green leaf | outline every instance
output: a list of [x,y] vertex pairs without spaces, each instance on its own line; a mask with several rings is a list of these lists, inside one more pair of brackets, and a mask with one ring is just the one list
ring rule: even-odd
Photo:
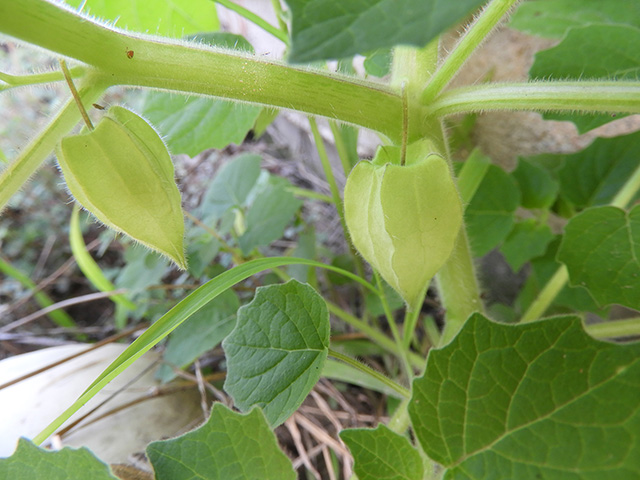
[[237,408],[247,410],[257,405],[262,408],[270,425],[275,426],[281,424],[296,410],[319,379],[328,353],[330,327],[327,307],[321,296],[310,286],[292,280],[284,284],[258,288],[253,301],[240,309],[235,329],[223,342],[228,369],[224,390],[231,395]]
[[530,0],[521,4],[512,16],[509,26],[527,33],[546,37],[561,38],[569,28],[593,24],[603,24],[640,25],[640,2],[636,0],[614,1],[610,2],[599,0]]
[[118,27],[140,32],[177,37],[187,34],[202,31],[217,30],[219,25],[215,8],[215,4],[207,0],[158,0],[151,2],[144,0],[65,0],[70,6],[77,7],[83,5],[83,9],[92,15],[112,21]]
[[636,79],[640,71],[640,30],[639,26],[610,25],[589,25],[584,27],[572,28],[557,46],[537,53],[529,74],[534,78],[581,79]]
[[[640,29],[637,22],[635,25],[591,25],[571,29],[557,46],[537,53],[529,75],[533,78],[580,79],[637,79],[640,73]],[[624,116],[605,114],[589,115],[554,113],[545,115],[546,119],[574,121],[581,133]]]
[[[531,273],[518,297],[517,301],[520,311],[523,312],[527,309],[561,265],[556,259],[557,252],[561,239],[558,235],[548,246],[546,251],[543,256],[536,258],[531,261]],[[587,311],[606,316],[606,311],[602,311],[591,296],[588,290],[580,286],[574,286],[566,285],[555,298],[552,307],[546,314],[562,313],[566,313],[568,309],[574,311]]]
[[363,65],[367,74],[380,78],[385,76],[390,72],[392,59],[392,52],[390,48],[382,48],[369,53],[364,60]]
[[257,408],[245,415],[236,413],[219,403],[215,403],[209,419],[203,426],[180,437],[170,440],[154,442],[147,447],[147,454],[153,466],[157,480],[292,480],[297,478],[290,460],[279,448],[275,435],[269,428],[261,411]]
[[183,241],[184,225],[180,193],[175,182],[173,164],[165,145],[154,129],[142,118],[125,108],[113,106],[92,132],[63,138],[57,152],[57,157],[68,187],[77,201],[107,226],[126,235],[171,259],[180,269],[186,269]]
[[201,217],[218,219],[228,210],[235,207],[239,208],[245,205],[249,194],[256,184],[261,172],[260,166],[261,156],[253,154],[244,154],[235,158],[230,162],[225,164],[216,175],[205,195],[199,209]]
[[410,443],[407,438],[392,431],[380,423],[376,429],[349,429],[340,431],[340,436],[349,448],[355,460],[354,470],[360,480],[423,480],[424,470],[420,454]]
[[413,396],[408,409],[415,433],[426,453],[447,468],[444,478],[448,480],[499,479],[591,480],[640,478],[640,404],[636,401],[640,384],[640,344],[618,345],[596,341],[585,333],[578,317],[559,317],[530,324],[514,326],[494,323],[476,313],[467,322],[456,338],[445,348],[430,351],[424,376],[414,381]]
[[[188,228],[186,238],[187,242],[187,253],[189,261],[188,270],[191,275],[195,277],[201,277],[218,254],[221,246],[221,242],[204,229],[198,226],[192,226],[192,228]],[[218,227],[217,234],[223,234]]]
[[26,439],[21,438],[18,443],[17,448],[11,457],[0,459],[0,478],[10,480],[84,480],[88,479],[97,480],[118,480],[111,474],[109,466],[101,461],[87,448],[74,449],[67,447],[57,451],[46,450],[38,447]]
[[516,223],[500,248],[501,253],[502,253],[514,272],[518,272],[525,263],[534,258],[543,255],[549,243],[555,238],[548,225],[542,224],[537,219],[528,219],[521,222]]
[[[291,253],[292,256],[303,258],[314,259],[317,257],[316,244],[316,236],[315,229],[313,224],[308,224],[303,231],[299,234],[296,247]],[[291,278],[293,278],[303,283],[307,282],[310,283],[310,272],[315,272],[307,266],[301,265],[293,265],[287,268],[287,272]]]
[[[403,307],[404,306],[404,302],[401,296],[385,281],[381,280],[383,289],[390,311],[393,312]],[[381,316],[385,314],[383,304],[380,296],[371,292],[367,292],[365,299],[366,310],[373,316]]]
[[505,239],[512,227],[514,220],[514,213],[520,202],[520,194],[515,180],[502,169],[494,165],[490,165],[479,186],[465,211],[465,218],[473,254],[476,258],[482,256],[498,245]]
[[308,62],[333,58],[344,58],[382,48],[392,47],[399,44],[423,46],[450,27],[463,19],[484,3],[484,0],[458,0],[454,2],[445,2],[437,0],[364,0],[347,2],[339,0],[286,0],[291,12],[291,30],[292,36],[290,62]]
[[610,203],[621,188],[640,164],[640,158],[637,152],[637,146],[640,141],[640,131],[632,134],[607,139],[603,138],[596,139],[588,148],[577,153],[563,157],[564,164],[558,173],[563,197],[580,209],[591,206],[601,205]]
[[192,316],[188,324],[183,324],[174,330],[169,339],[163,355],[164,363],[157,372],[157,377],[163,382],[170,382],[176,375],[172,367],[183,368],[190,364],[202,354],[218,345],[231,331],[235,325],[236,313],[240,305],[238,298],[232,290],[227,290]]
[[282,236],[286,227],[291,221],[293,216],[298,210],[302,204],[289,189],[291,185],[286,179],[272,176],[254,198],[245,218],[246,228],[238,242],[244,254],[249,254],[256,246],[265,246]]
[[480,149],[475,148],[461,166],[458,176],[458,187],[462,201],[467,203],[474,197],[488,170],[491,164],[491,159],[482,153]]
[[566,265],[569,271],[571,284],[587,287],[592,295],[601,305],[616,303],[640,310],[640,204],[627,213],[623,210],[611,206],[590,208],[572,218],[565,228],[565,234],[558,253],[558,259]]
[[166,137],[168,146],[172,152],[186,154],[192,157],[209,148],[222,149],[232,143],[240,145],[253,126],[261,111],[260,107],[201,97],[189,97],[172,93],[156,92],[147,92],[142,108],[143,115],[156,125],[161,134]]
[[519,158],[517,168],[511,173],[517,182],[522,196],[521,201],[522,206],[529,209],[549,209],[555,201],[558,194],[559,184],[546,169],[526,159]]
[[118,275],[115,280],[116,287],[123,288],[139,293],[151,286],[160,284],[163,277],[167,272],[168,263],[160,257],[137,245],[131,245],[125,252],[124,257],[126,264],[119,271]]

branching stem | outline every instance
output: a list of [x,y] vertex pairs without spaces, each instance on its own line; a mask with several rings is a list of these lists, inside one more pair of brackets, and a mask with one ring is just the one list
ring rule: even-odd
[[476,20],[469,27],[454,49],[445,59],[434,74],[422,94],[421,100],[423,104],[429,104],[446,86],[460,70],[462,66],[475,50],[490,33],[506,14],[509,10],[518,0],[493,0],[476,18]]

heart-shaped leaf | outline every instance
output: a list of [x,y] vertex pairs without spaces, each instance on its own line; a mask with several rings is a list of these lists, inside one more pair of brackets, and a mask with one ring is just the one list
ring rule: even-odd
[[298,408],[320,377],[328,352],[330,327],[328,310],[322,297],[311,287],[292,279],[285,284],[268,286],[259,288],[252,302],[239,309],[236,327],[223,342],[228,370],[224,388],[234,399],[235,406],[242,410],[247,410],[254,406],[263,408],[266,418],[272,426],[282,423]]

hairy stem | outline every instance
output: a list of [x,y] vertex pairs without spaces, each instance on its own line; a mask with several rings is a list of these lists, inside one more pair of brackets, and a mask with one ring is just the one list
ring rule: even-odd
[[[0,72],[0,82],[3,82],[7,85],[0,85],[0,91],[4,91],[16,87],[54,82],[64,80],[62,72],[58,71],[53,71],[51,72],[23,75],[12,75]],[[70,76],[73,78],[77,78],[83,76],[87,70],[81,66],[77,66],[69,69]]]
[[484,307],[481,298],[466,230],[463,226],[459,234],[453,251],[447,262],[438,273],[436,277],[438,288],[442,303],[446,310],[446,320],[444,330],[440,339],[440,346],[445,345],[451,341],[462,327],[469,316],[476,312],[482,312]]
[[22,0],[18,2],[0,2],[0,32],[93,66],[108,78],[110,85],[125,85],[158,88],[219,97],[245,102],[295,110],[339,120],[375,130],[396,141],[402,137],[402,102],[399,93],[388,87],[375,83],[306,68],[298,68],[248,55],[196,44],[186,44],[182,41],[133,34],[102,25],[62,6],[43,0]]
[[428,104],[440,93],[459,71],[462,66],[475,50],[490,33],[500,21],[508,11],[518,0],[493,0],[477,17],[475,21],[470,25],[463,36],[453,50],[446,58],[433,75],[429,83],[422,93],[421,100],[424,104]]
[[640,113],[640,82],[614,81],[548,81],[550,82],[499,83],[453,89],[442,94],[428,107],[429,113],[437,116],[499,110],[506,111],[563,111]]
[[388,323],[397,346],[404,371],[409,383],[410,383],[413,378],[413,371],[408,356],[409,348],[404,346],[399,331],[396,321],[390,309],[380,276],[377,271],[374,270],[374,274],[376,281],[376,285],[381,293],[380,298],[379,296]]
[[599,339],[610,338],[619,338],[623,337],[636,336],[640,335],[640,317],[626,319],[609,321],[585,326],[585,330],[592,336]]

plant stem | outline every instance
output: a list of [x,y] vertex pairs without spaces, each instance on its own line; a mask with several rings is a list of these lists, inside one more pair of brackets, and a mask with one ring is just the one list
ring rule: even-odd
[[629,205],[640,189],[640,162],[635,170],[612,200],[611,205],[623,209]]
[[215,0],[215,2],[230,10],[232,10],[253,23],[281,41],[286,44],[288,43],[288,37],[286,33],[270,24],[258,15],[243,7],[228,0]]
[[[367,323],[351,315],[335,304],[325,299],[326,304],[329,311],[349,325],[359,330],[375,343],[386,350],[402,358],[402,360],[407,362],[407,370],[409,374],[412,372],[408,355],[406,351],[402,349],[401,343],[397,342],[395,346],[391,340],[385,335]],[[291,278],[287,273],[278,268],[272,268],[272,271],[282,280],[286,282]],[[374,291],[381,299],[385,298],[383,289],[380,292]],[[410,360],[416,361],[420,358],[416,356]],[[379,282],[377,288],[382,288]],[[376,277],[377,281],[380,278]],[[397,332],[397,328],[394,330]]]
[[59,61],[64,77],[69,88],[73,98],[88,129],[91,131],[95,128],[94,127],[89,117],[87,112],[82,103],[81,98],[74,84],[69,70],[64,59],[60,59]]
[[[375,343],[387,351],[396,355],[402,355],[394,341],[367,323],[357,318],[343,310],[339,307],[331,302],[325,300],[328,308],[331,313],[356,329],[360,331],[368,337]],[[422,368],[424,365],[424,360],[418,355],[408,351],[408,358],[411,364],[417,368]]]
[[329,125],[333,135],[334,139],[335,146],[342,165],[345,177],[348,177],[352,167],[351,160],[341,132],[338,124],[334,121],[330,121]]
[[452,253],[448,260],[435,277],[442,303],[446,310],[446,319],[444,329],[440,338],[440,346],[448,344],[455,336],[462,327],[467,318],[473,313],[483,311],[483,307],[470,248],[465,228],[463,223]]
[[599,339],[627,337],[640,335],[640,317],[610,321],[585,326],[585,330],[592,336]]
[[431,103],[460,70],[462,66],[466,61],[518,0],[493,0],[481,12],[467,29],[464,35],[439,67],[422,93],[421,100],[424,104]]
[[271,0],[272,6],[277,17],[280,30],[284,32],[284,33],[288,33],[288,28],[287,24],[284,19],[284,13],[281,5],[279,0]]
[[[349,236],[344,215],[343,201],[334,176],[332,167],[324,145],[322,137],[318,129],[317,123],[314,118],[309,117],[309,122],[319,156],[332,196],[340,221],[345,237]],[[356,268],[356,272],[360,277],[364,278],[364,269],[361,260],[350,241],[348,241],[349,249],[350,253],[354,260],[354,264]],[[361,297],[364,298],[364,291],[360,288]]]
[[404,371],[409,383],[410,383],[413,378],[413,370],[408,357],[409,348],[404,345],[397,324],[393,315],[390,310],[382,282],[380,276],[374,268],[374,274],[376,281],[376,285],[381,294],[379,298],[382,304],[385,315],[395,341],[397,347]]
[[410,398],[411,392],[407,389],[403,387],[381,373],[362,363],[355,360],[348,356],[333,350],[329,348],[329,355],[344,362],[383,383],[397,392],[404,398]]
[[297,187],[287,187],[286,190],[299,197],[305,198],[322,201],[331,204],[335,203],[332,197],[319,193],[313,190]]
[[544,81],[546,82],[516,83],[497,83],[453,89],[442,93],[429,107],[429,114],[440,116],[499,110],[508,111],[563,111],[640,113],[640,82],[614,81]]
[[[52,71],[52,72],[24,75],[12,75],[0,72],[0,82],[4,82],[8,85],[0,85],[0,91],[8,90],[8,88],[54,82],[64,80],[63,74],[59,71]],[[86,70],[83,66],[76,66],[69,69],[71,78],[77,78],[83,76]]]
[[569,278],[569,274],[566,266],[562,265],[556,271],[523,315],[519,323],[526,323],[534,321],[541,317],[566,284]]
[[[421,312],[420,308],[415,308],[411,311],[407,310],[405,316],[403,327],[403,343],[402,341],[403,348],[409,350],[411,343],[415,330],[419,316]],[[421,295],[421,300],[424,301],[425,295]]]
[[338,214],[342,228],[346,235],[347,229],[344,217],[343,204],[339,188],[338,188],[330,161],[324,145],[324,142],[318,128],[316,120],[310,116],[308,119],[311,130],[324,173],[330,188],[332,198]]
[[126,85],[174,90],[188,93],[208,95],[269,106],[296,110],[315,115],[319,115],[375,130],[398,142],[402,133],[402,101],[398,91],[380,84],[331,73],[293,67],[274,61],[197,44],[185,45],[184,41],[152,37],[123,32],[100,24],[75,12],[45,0],[22,0],[18,2],[0,2],[0,32],[96,67],[111,85]]
[[[50,154],[61,137],[69,133],[77,124],[81,117],[74,100],[71,97],[51,120],[20,154],[17,158],[0,173],[0,213],[9,200],[28,180],[36,171]],[[82,99],[85,107],[98,100],[105,90],[105,86],[91,76],[81,79],[79,89],[79,95]]]

